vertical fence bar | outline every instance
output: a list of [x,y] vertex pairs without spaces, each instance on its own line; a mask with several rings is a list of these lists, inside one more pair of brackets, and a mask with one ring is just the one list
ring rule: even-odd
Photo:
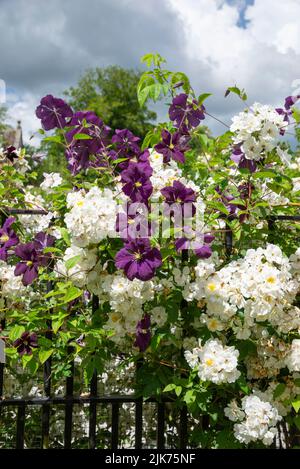
[[[96,423],[97,407],[97,403],[93,401],[91,401],[89,407],[89,449],[95,449],[96,447]],[[92,397],[96,397],[97,395],[97,373],[95,369],[90,384],[90,396]]]
[[[50,418],[50,405],[45,403],[42,407],[42,438],[41,445],[42,449],[48,449],[49,447]],[[51,394],[51,370],[52,360],[50,356],[44,364],[43,376],[44,386],[44,393],[46,397],[50,398]],[[45,336],[48,340],[52,340],[52,321],[47,319],[47,330]],[[49,281],[47,284],[47,292],[51,291],[53,287],[52,282]],[[50,310],[50,314],[53,312]]]
[[[143,398],[141,397],[136,400],[135,411],[135,448],[137,449],[141,449],[142,447],[142,442],[143,420]],[[138,382],[138,373],[143,364],[143,358],[139,358],[136,364],[136,382]]]
[[[74,360],[71,363],[71,374],[66,380],[66,392],[65,415],[64,438],[64,449],[71,449],[72,435],[73,410],[73,404],[72,400],[74,387]],[[68,347],[68,354],[71,354],[73,351],[73,347]]]
[[180,411],[180,416],[179,435],[179,448],[181,449],[185,449],[187,445],[188,429],[188,418],[187,409],[185,405]]
[[[97,404],[95,401],[91,401],[89,407],[89,449],[96,449],[96,431],[97,409]],[[90,397],[97,397],[97,371],[95,368],[93,374],[90,384]],[[99,298],[93,294],[92,301],[92,311],[93,315],[98,309],[99,307]]]
[[227,258],[229,258],[231,256],[233,248],[233,234],[231,228],[226,223],[225,240],[225,253]]
[[25,405],[21,403],[18,407],[17,416],[17,423],[16,444],[16,449],[24,449],[24,441],[25,421]]
[[143,403],[142,398],[139,398],[136,403],[135,414],[135,448],[137,449],[141,449],[142,447],[142,439],[143,419]]
[[164,449],[165,445],[165,437],[164,433],[165,425],[165,404],[163,403],[158,403],[157,406],[157,433],[156,437],[157,445],[157,449]]
[[112,405],[112,425],[111,444],[111,449],[117,449],[118,447],[119,433],[119,403],[117,402],[113,402]]

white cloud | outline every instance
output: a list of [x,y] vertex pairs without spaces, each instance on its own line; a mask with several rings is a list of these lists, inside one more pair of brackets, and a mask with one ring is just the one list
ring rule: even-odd
[[202,88],[206,85],[218,94],[219,102],[213,101],[215,111],[219,110],[226,115],[229,111],[224,103],[221,103],[222,93],[228,85],[236,84],[248,91],[250,101],[261,101],[276,105],[281,104],[286,95],[293,93],[292,85],[293,81],[300,77],[299,63],[300,47],[300,4],[299,0],[255,0],[254,5],[248,5],[245,14],[245,19],[250,21],[245,29],[238,26],[239,10],[244,6],[246,2],[234,2],[228,3],[210,0],[169,0],[170,4],[180,17],[184,26],[185,51],[190,60],[195,62],[195,70],[198,64],[205,65],[207,69],[207,75],[199,77],[198,81]]
[[25,93],[22,97],[20,97],[14,94],[9,94],[8,111],[8,122],[14,127],[16,127],[18,121],[21,121],[24,142],[33,145],[38,145],[40,141],[40,135],[36,132],[40,127],[40,122],[35,115],[36,101],[35,96],[29,93]]

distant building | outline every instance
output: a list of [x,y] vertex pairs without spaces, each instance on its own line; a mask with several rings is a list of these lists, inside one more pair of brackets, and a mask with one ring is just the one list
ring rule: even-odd
[[4,131],[3,139],[5,144],[5,146],[13,146],[17,149],[22,148],[23,146],[23,141],[22,132],[21,121],[19,121],[18,120],[16,130],[11,127],[10,127]]

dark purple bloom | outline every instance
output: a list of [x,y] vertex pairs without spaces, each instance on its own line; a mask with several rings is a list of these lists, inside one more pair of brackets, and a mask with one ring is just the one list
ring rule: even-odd
[[127,169],[123,170],[121,174],[121,181],[123,185],[122,189],[125,194],[134,202],[141,202],[146,203],[151,195],[153,189],[150,177],[152,174],[152,169],[148,162],[139,162],[141,163],[130,162]]
[[38,252],[35,248],[34,242],[28,242],[30,243],[23,244],[16,247],[15,252],[16,256],[22,260],[17,263],[14,273],[16,276],[23,275],[22,279],[22,283],[26,286],[32,283],[38,276],[38,268],[40,264],[40,259],[39,261],[40,256]]
[[139,348],[140,352],[144,352],[146,350],[150,343],[151,339],[151,330],[150,332],[151,323],[150,316],[146,313],[142,320],[138,321],[138,323],[136,329],[136,339],[134,345]]
[[129,240],[137,238],[145,238],[151,235],[151,224],[143,214],[134,214],[118,213],[116,223],[116,232],[120,233],[120,237],[124,240]]
[[110,131],[110,127],[106,126],[102,120],[92,111],[87,111],[83,112],[76,112],[73,116],[69,123],[70,126],[74,126],[74,128],[66,133],[67,142],[71,142],[76,134],[83,134],[88,135],[91,139],[85,139],[84,142],[88,145],[94,144],[95,148],[92,149],[95,151],[102,146],[104,147],[107,142],[107,138]]
[[70,106],[63,100],[59,98],[56,98],[51,95],[47,95],[41,99],[40,105],[36,109],[36,115],[41,121],[42,125],[45,130],[50,130],[56,128],[63,128],[68,124],[66,119],[72,117],[73,112]]
[[54,245],[54,237],[46,234],[40,231],[36,236],[33,242],[31,242],[17,246],[15,249],[15,255],[21,259],[17,264],[14,273],[17,276],[22,275],[22,283],[26,286],[32,283],[38,276],[38,270],[39,266],[47,266],[51,258],[51,253],[43,253],[44,248]]
[[102,129],[103,125],[106,129],[108,131],[110,130],[109,127],[104,126],[103,122],[101,118],[100,118],[92,111],[80,111],[74,113],[69,123],[70,126],[78,126],[82,125],[83,126],[85,120],[85,124],[91,124]]
[[140,138],[136,136],[130,131],[127,129],[116,129],[114,134],[112,138],[112,142],[116,145],[118,151],[119,151],[123,154],[131,153],[135,154],[139,154],[141,151],[140,147],[138,143],[140,140]]
[[286,110],[288,110],[300,99],[300,95],[296,95],[298,96],[289,96],[285,98],[285,102],[284,106]]
[[32,348],[37,348],[38,346],[37,337],[36,333],[30,333],[28,330],[21,335],[21,337],[13,342],[13,346],[18,349],[17,350],[20,356],[27,355],[32,355]]
[[4,223],[2,227],[1,229],[0,227],[0,260],[6,261],[7,259],[8,253],[8,249],[13,246],[17,245],[19,242],[19,238],[11,227],[11,225],[15,222],[15,218],[11,217],[9,217]]
[[179,181],[173,181],[173,186],[168,186],[162,189],[161,193],[164,197],[166,203],[170,204],[177,203],[184,204],[182,203],[196,202],[196,194],[194,190],[189,188],[185,186]]
[[154,147],[157,152],[162,154],[164,163],[168,162],[172,159],[181,163],[185,162],[184,152],[188,149],[187,143],[190,138],[186,135],[182,134],[181,132],[177,131],[172,135],[167,129],[163,129],[161,133],[162,141],[163,142],[159,143]]
[[171,121],[174,121],[174,126],[178,128],[182,128],[186,131],[193,127],[197,127],[201,120],[205,119],[205,115],[204,113],[205,109],[203,105],[199,106],[199,105],[195,99],[191,100],[188,99],[188,94],[182,93],[173,98],[172,104],[169,109],[169,116]]
[[193,250],[197,257],[202,258],[207,258],[211,257],[212,253],[212,248],[211,250],[210,244],[214,241],[215,237],[209,233],[205,234],[198,232],[194,232],[191,227],[187,226],[184,229],[184,234],[189,237],[184,237],[177,239],[175,243],[175,247],[177,251],[189,250],[189,249]]
[[234,146],[233,151],[231,156],[231,160],[235,162],[237,164],[240,169],[247,169],[252,173],[256,171],[257,166],[255,161],[247,159],[244,153],[241,149],[241,144]]
[[[69,144],[65,154],[68,161],[68,169],[74,174],[89,167],[101,167],[105,166],[105,157],[110,158],[110,154],[106,147],[108,140],[107,140],[110,129],[108,126],[104,125],[103,121],[92,111],[87,111],[85,112],[76,112],[73,116],[69,125],[73,125],[75,127],[66,133],[66,137]],[[88,138],[80,138],[81,134],[86,135]]]
[[13,163],[14,159],[18,159],[18,156],[16,152],[16,148],[14,146],[10,146],[6,148],[4,152],[5,157],[11,162]]
[[56,237],[55,239],[55,237],[44,232],[41,232],[37,233],[34,239],[34,243],[35,247],[38,251],[41,251],[48,247],[50,247],[54,245]]
[[[284,108],[276,108],[276,112],[280,115],[284,115],[284,122],[290,123],[290,117],[292,113],[291,107],[300,99],[300,95],[296,95],[298,96],[289,96],[285,98],[285,101]],[[284,127],[280,129],[280,134],[283,135],[285,134],[285,127]]]
[[139,239],[139,238],[127,242],[123,248],[116,254],[115,260],[115,264],[118,269],[123,269],[128,279],[132,280],[135,278],[146,281],[152,278],[155,274],[155,270],[162,265],[162,260],[160,251],[156,248],[151,247],[149,239]]

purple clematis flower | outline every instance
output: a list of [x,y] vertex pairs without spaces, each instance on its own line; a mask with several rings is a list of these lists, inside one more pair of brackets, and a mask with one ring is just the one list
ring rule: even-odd
[[161,131],[162,142],[154,146],[155,150],[163,155],[163,159],[164,163],[168,162],[172,159],[181,163],[185,162],[184,152],[188,149],[187,142],[188,144],[189,136],[185,135],[178,131],[173,134],[171,134],[168,130],[164,129]]
[[14,146],[10,146],[6,148],[4,152],[5,157],[12,163],[13,163],[14,159],[18,159],[18,156],[16,152],[16,148]]
[[132,154],[137,154],[141,153],[141,150],[139,145],[138,142],[140,142],[140,138],[136,136],[130,131],[127,129],[116,129],[114,134],[112,138],[112,142],[116,145],[118,151],[119,151],[123,154],[128,154],[134,153]]
[[32,348],[37,348],[38,346],[37,337],[36,333],[30,333],[28,330],[21,335],[21,337],[13,342],[13,346],[18,349],[17,350],[20,356],[27,355],[32,355]]
[[164,196],[166,203],[171,204],[176,203],[180,203],[180,204],[184,203],[195,202],[196,200],[196,194],[194,190],[189,188],[185,186],[179,181],[173,181],[173,186],[167,186],[161,190],[161,194]]
[[144,352],[146,350],[150,343],[151,339],[151,330],[150,332],[151,323],[150,316],[146,313],[142,320],[138,321],[136,329],[136,339],[134,345],[139,348],[140,352]]
[[[106,148],[108,135],[111,129],[103,123],[103,122],[93,111],[87,111],[83,112],[76,112],[73,116],[69,124],[75,126],[74,128],[66,133],[66,138],[70,145],[67,149],[65,154],[68,161],[68,168],[72,174],[76,174],[80,171],[92,167],[101,167],[105,166],[105,157],[109,159],[111,156]],[[81,134],[87,135],[87,138],[81,138],[77,139],[76,134],[79,138]]]
[[40,231],[36,236],[33,242],[31,242],[17,246],[15,249],[15,255],[21,259],[17,264],[14,273],[17,276],[22,275],[22,283],[26,286],[32,283],[38,276],[38,270],[39,266],[47,266],[51,258],[51,253],[43,253],[44,248],[52,246],[54,243],[55,238]]
[[199,105],[195,99],[191,100],[188,99],[188,94],[182,93],[173,98],[172,104],[169,109],[169,116],[171,121],[174,121],[174,126],[178,128],[183,128],[186,133],[190,128],[199,126],[200,121],[205,119],[205,115],[204,113],[205,109],[203,105],[199,106]]
[[139,162],[141,163],[130,162],[127,169],[123,170],[121,174],[121,181],[123,185],[122,189],[125,194],[134,202],[141,202],[146,203],[151,195],[153,189],[150,177],[153,171],[149,163],[147,162]]
[[212,254],[212,250],[210,245],[216,237],[208,233],[206,234],[194,232],[191,227],[187,226],[184,229],[184,233],[188,237],[183,237],[176,240],[175,245],[176,250],[180,252],[184,250],[189,250],[189,249],[193,250],[197,257],[204,259],[210,258]]
[[8,249],[13,246],[17,245],[19,242],[19,238],[11,227],[11,225],[15,222],[15,218],[13,217],[9,217],[4,223],[2,227],[1,229],[0,227],[0,260],[6,261],[8,256]]
[[160,251],[156,248],[151,247],[149,239],[136,239],[128,241],[122,249],[116,254],[115,261],[116,268],[124,270],[124,271],[129,280],[133,280],[135,278],[146,281],[150,279],[155,275],[155,270],[162,265],[162,259]]
[[[169,216],[179,215],[181,214],[188,218],[195,215],[196,209],[193,203],[196,201],[196,194],[194,190],[189,188],[185,186],[179,181],[174,181],[172,186],[168,186],[162,189],[161,192],[165,200],[165,203],[172,208]],[[169,213],[166,206],[164,212]]]
[[241,144],[234,146],[234,148],[231,156],[231,160],[235,162],[238,166],[240,168],[248,169],[251,173],[255,172],[257,168],[255,161],[247,159],[245,155],[241,149]]
[[284,106],[286,110],[290,110],[291,107],[300,99],[300,95],[295,95],[297,96],[289,96],[285,98],[285,102]]
[[[285,101],[284,108],[276,108],[276,112],[280,115],[284,115],[284,122],[290,123],[290,117],[292,113],[291,107],[300,99],[300,95],[296,95],[298,96],[289,96],[285,98]],[[285,128],[281,128],[280,131],[280,135],[284,135],[285,133]]]
[[36,115],[41,121],[44,130],[50,130],[56,128],[64,128],[67,124],[67,118],[71,118],[73,116],[73,112],[70,106],[63,100],[59,98],[56,98],[51,95],[47,95],[41,99],[40,105],[36,109]]

